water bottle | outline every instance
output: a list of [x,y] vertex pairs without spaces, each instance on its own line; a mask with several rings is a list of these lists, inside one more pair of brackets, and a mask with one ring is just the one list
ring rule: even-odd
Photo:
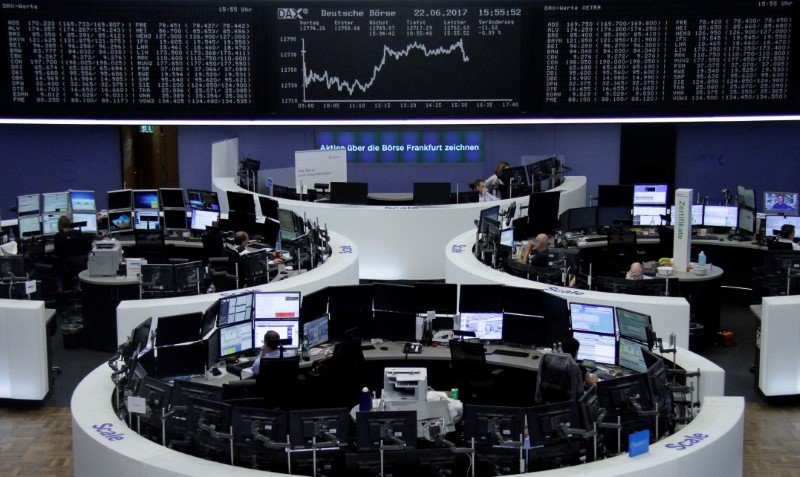
[[360,395],[359,407],[359,411],[366,412],[371,410],[372,406],[372,402],[371,395],[367,387],[364,387],[361,392]]
[[301,345],[301,355],[302,359],[306,361],[310,359],[308,344],[307,338],[303,338]]
[[700,251],[698,257],[698,265],[703,266],[705,266],[707,262],[706,261],[706,256],[704,252],[702,251]]

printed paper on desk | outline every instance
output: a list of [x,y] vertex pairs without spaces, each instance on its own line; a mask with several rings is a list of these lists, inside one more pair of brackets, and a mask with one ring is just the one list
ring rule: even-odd
[[146,414],[146,398],[142,397],[132,396],[128,396],[127,407],[128,411],[132,413],[141,414]]

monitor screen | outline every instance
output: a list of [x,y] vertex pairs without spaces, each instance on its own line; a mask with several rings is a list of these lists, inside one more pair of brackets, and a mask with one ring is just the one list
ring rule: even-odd
[[620,336],[634,339],[646,342],[648,338],[646,328],[652,326],[650,315],[644,314],[618,307],[616,310],[616,314],[619,331]]
[[600,207],[626,207],[629,209],[632,204],[633,196],[633,186],[629,185],[612,185],[602,184],[598,186],[598,198],[597,205]]
[[108,210],[113,210],[132,209],[132,204],[131,189],[124,189],[126,190],[108,191],[107,198]]
[[96,211],[95,191],[70,191],[70,198],[73,211]]
[[616,221],[631,221],[631,207],[625,206],[599,206],[597,212],[597,227],[610,227],[614,225]]
[[741,207],[739,207],[738,212],[737,226],[741,230],[745,232],[751,233],[755,233],[755,226],[756,212],[752,209]]
[[37,235],[41,233],[40,217],[37,215],[31,215],[29,216],[25,216],[19,217],[18,222],[18,226],[19,232],[21,236]]
[[[264,196],[258,196],[258,200],[260,207],[261,211],[261,215],[276,220],[281,220],[282,225],[284,220],[280,218],[280,214],[279,205],[278,201]],[[284,211],[289,212],[289,216],[293,219],[294,214],[290,211]],[[286,230],[294,230],[293,226]]]
[[465,312],[460,313],[460,322],[459,329],[463,331],[474,331],[477,339],[484,340],[502,340],[503,334],[503,314],[498,312],[479,313]]
[[86,213],[74,212],[72,218],[73,224],[85,222],[87,224],[80,228],[82,232],[96,234],[98,230],[97,221],[97,217],[95,212]]
[[295,231],[295,225],[294,214],[292,211],[285,209],[278,209],[277,212],[278,217],[277,217],[280,224],[280,229],[288,231]]
[[798,192],[776,192],[768,191],[764,193],[764,212],[768,214],[777,214],[798,215]]
[[642,346],[647,346],[642,342],[629,339],[621,336],[619,340],[618,361],[618,365],[624,368],[637,372],[646,372],[647,368],[642,351]]
[[177,377],[202,375],[205,370],[205,351],[202,343],[193,343],[193,344],[177,346],[169,346],[158,349],[157,354],[156,377],[160,379],[173,378]]
[[375,337],[388,341],[412,341],[416,340],[416,333],[418,328],[416,324],[416,314],[408,312],[399,312],[376,310],[374,313],[374,320],[373,325]]
[[242,192],[226,191],[229,210],[251,214],[255,214],[255,203],[253,194]]
[[575,303],[569,303],[572,330],[589,331],[598,333],[615,334],[615,318],[614,307],[610,306]]
[[220,328],[220,351],[219,356],[222,357],[228,356],[249,350],[254,348],[253,333],[253,326],[252,322],[248,321],[224,328]]
[[329,314],[325,314],[304,324],[303,325],[303,336],[307,341],[308,347],[314,347],[325,343],[329,341]]
[[218,212],[201,209],[193,209],[191,213],[191,221],[190,226],[192,230],[205,231],[207,227],[212,227],[215,222],[219,222],[220,213]]
[[53,213],[51,214],[46,214],[42,216],[42,229],[43,235],[53,235],[58,233],[58,221],[60,217],[69,214],[63,213]]
[[368,183],[343,182],[330,182],[330,202],[340,204],[367,204],[368,200]]
[[160,203],[163,209],[184,209],[185,207],[183,189],[177,188],[159,188],[160,199]]
[[487,217],[495,221],[499,221],[500,207],[499,205],[481,210],[480,215],[480,222],[483,222],[483,219]]
[[550,233],[559,226],[559,217],[560,191],[552,191],[550,192],[534,192],[529,195],[528,220],[529,231],[534,235],[542,233]]
[[450,197],[451,185],[447,182],[437,182],[431,183],[415,182],[413,185],[413,201],[415,205],[433,205],[450,204]]
[[414,284],[415,303],[415,307],[418,312],[435,311],[442,313],[455,313],[457,306],[457,301],[458,285],[454,283],[437,283],[419,282]]
[[635,205],[632,212],[633,218],[633,225],[656,227],[662,224],[661,216],[666,214],[667,211],[665,207],[661,206],[649,206]]
[[211,211],[219,212],[220,208],[216,192],[192,189],[187,189],[186,193],[189,204],[192,209],[206,210]]
[[300,345],[300,335],[299,320],[295,319],[256,319],[254,322],[255,331],[254,340],[254,347],[260,347],[263,342],[265,334],[269,331],[276,331],[281,339],[292,339],[291,344],[283,346],[286,349],[297,349]]
[[[702,204],[691,205],[691,225],[703,225],[703,210],[704,208]],[[672,205],[670,209],[670,225],[675,226],[677,218],[675,205]]]
[[156,230],[161,228],[160,223],[160,218],[158,210],[134,210],[134,230]]
[[203,313],[199,312],[159,317],[156,323],[155,338],[155,347],[198,341],[201,339],[202,317]]
[[774,231],[779,230],[783,224],[793,224],[797,230],[800,230],[800,217],[794,216],[771,215],[767,215],[765,221],[765,234],[768,236],[775,236]]
[[159,209],[159,199],[157,190],[132,190],[134,209]]
[[47,213],[50,212],[68,212],[69,208],[69,192],[61,192],[57,193],[50,193],[42,194],[43,202],[43,212]]
[[580,344],[578,352],[578,360],[590,360],[600,364],[617,365],[616,353],[617,349],[615,336],[588,332],[573,331],[573,336]]
[[634,184],[633,205],[666,205],[668,197],[668,186],[665,184]]
[[185,209],[178,209],[170,210],[168,209],[163,211],[164,228],[168,230],[186,230],[187,219]]
[[514,247],[514,228],[509,228],[501,230],[500,235],[500,245],[512,248]]
[[300,292],[256,292],[254,295],[254,317],[257,319],[299,319],[301,299]]
[[547,324],[544,317],[535,315],[531,316],[522,315],[507,313],[503,313],[502,340],[503,344],[532,348],[548,344],[547,333]]
[[597,227],[597,216],[598,208],[594,206],[588,207],[581,207],[569,209],[563,214],[565,223],[563,229],[568,231],[587,230],[593,229]]
[[373,309],[380,310],[398,312],[411,312],[415,311],[414,304],[415,291],[413,286],[399,284],[373,283]]
[[250,323],[253,309],[253,293],[245,293],[243,294],[220,298],[219,303],[220,303],[217,327],[222,327],[246,321]]
[[756,210],[755,193],[754,189],[741,185],[737,185],[737,205],[740,207],[746,207],[752,210]]
[[734,206],[722,206],[706,205],[704,208],[703,226],[720,227],[737,227],[738,211],[738,207]]
[[33,194],[29,195],[17,196],[17,213],[19,217],[29,215],[38,215],[40,211],[40,194]]

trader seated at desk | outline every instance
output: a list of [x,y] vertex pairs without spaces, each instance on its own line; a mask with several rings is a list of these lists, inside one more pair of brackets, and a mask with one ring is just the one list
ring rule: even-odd
[[787,223],[782,225],[779,232],[779,236],[777,241],[783,243],[788,243],[792,244],[792,249],[796,251],[800,249],[800,244],[794,243],[795,235],[795,226]]
[[500,200],[490,192],[489,192],[483,179],[479,179],[474,182],[474,187],[478,194],[478,202],[488,202]]
[[549,253],[548,249],[549,243],[549,237],[547,234],[541,233],[526,245],[523,255],[517,261],[524,264],[530,263],[532,267],[549,267]]
[[[250,240],[249,235],[243,231],[239,231],[234,234],[234,238],[233,249],[240,255],[248,253],[256,250],[248,248],[248,246],[259,242]],[[278,258],[273,256],[268,263],[271,265],[275,265],[283,263],[283,258]]]
[[[562,344],[562,350],[566,353],[570,354],[577,363],[577,357],[580,346],[580,342],[573,337],[568,337]],[[598,376],[592,373],[585,367],[579,364],[583,379],[585,389],[591,388],[599,380]]]
[[293,356],[294,355],[292,351],[285,351],[279,346],[277,341],[281,339],[279,333],[273,330],[270,330],[265,333],[262,347],[258,355],[254,358],[252,368],[253,376],[257,376],[260,369],[260,362],[262,358],[275,359]]
[[639,262],[633,262],[629,270],[626,274],[625,278],[629,280],[633,280],[652,279],[652,277],[644,274],[644,270],[642,264]]

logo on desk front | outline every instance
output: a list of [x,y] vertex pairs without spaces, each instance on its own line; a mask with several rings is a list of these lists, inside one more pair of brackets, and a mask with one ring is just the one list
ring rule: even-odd
[[665,448],[673,449],[681,451],[700,443],[705,439],[709,437],[707,434],[696,433],[692,435],[684,435],[685,439],[676,443],[665,444]]
[[584,293],[578,290],[574,289],[558,287],[554,286],[551,286],[546,289],[546,291],[550,291],[556,293],[574,295],[579,296],[584,294]]
[[350,254],[353,252],[352,247],[353,246],[346,245],[342,245],[341,244],[339,253],[342,254]]
[[124,439],[124,434],[119,434],[114,431],[112,423],[104,423],[102,424],[97,424],[92,426],[99,434],[107,439],[112,442],[115,441],[120,441]]
[[463,253],[466,247],[466,245],[460,244],[456,245],[453,245],[451,251],[451,253]]

